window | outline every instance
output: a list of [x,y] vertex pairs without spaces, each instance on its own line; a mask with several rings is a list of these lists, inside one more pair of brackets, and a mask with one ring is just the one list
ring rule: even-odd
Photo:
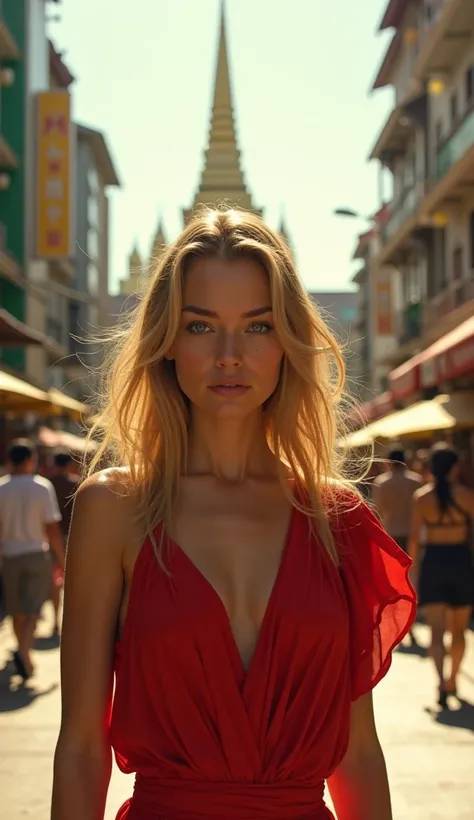
[[87,286],[89,294],[93,296],[97,295],[99,291],[99,271],[96,265],[90,262],[87,267]]
[[98,174],[95,168],[90,168],[87,175],[88,181],[89,190],[91,194],[96,195],[100,192],[100,183]]
[[474,97],[474,65],[471,65],[467,70],[465,78],[466,99],[467,103],[472,102]]
[[458,114],[458,97],[457,92],[453,92],[450,99],[451,119],[453,123],[457,120]]
[[452,278],[454,281],[458,280],[462,280],[463,276],[463,249],[460,245],[454,249],[453,254],[453,261]]
[[99,204],[96,196],[89,196],[87,203],[87,217],[89,226],[99,229],[100,227],[100,221]]
[[90,304],[88,308],[88,321],[92,331],[98,329],[100,325],[100,314],[98,305],[94,304]]
[[95,262],[99,261],[100,251],[100,244],[99,235],[97,231],[93,229],[89,229],[87,236],[87,254],[90,259]]

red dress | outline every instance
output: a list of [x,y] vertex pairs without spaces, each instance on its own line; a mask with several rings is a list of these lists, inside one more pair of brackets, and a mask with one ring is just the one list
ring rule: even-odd
[[126,622],[117,650],[116,681],[110,736],[119,768],[126,773],[137,772],[133,798],[120,809],[117,820],[326,820],[333,817],[323,800],[324,782],[342,761],[348,744],[351,702],[374,687],[389,670],[392,650],[408,631],[415,617],[415,595],[407,577],[410,560],[393,542],[365,506],[352,506],[337,517],[333,530],[342,557],[339,570],[329,560],[322,545],[310,534],[307,518],[294,509],[280,568],[267,608],[250,668],[245,673],[223,604],[212,587],[176,543],[172,545],[168,576],[158,566],[150,540],[145,543],[136,562]]

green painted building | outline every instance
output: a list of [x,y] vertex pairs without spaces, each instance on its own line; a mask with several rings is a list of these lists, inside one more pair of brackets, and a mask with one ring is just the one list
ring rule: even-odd
[[[25,64],[27,0],[0,0],[0,306],[18,320],[25,321],[25,290],[24,285],[25,259],[25,154],[27,77]],[[4,348],[1,353],[3,364],[23,372],[25,364],[24,348]]]

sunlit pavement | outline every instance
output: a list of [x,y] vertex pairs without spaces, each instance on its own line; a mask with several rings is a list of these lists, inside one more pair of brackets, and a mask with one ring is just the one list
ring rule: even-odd
[[[379,734],[384,747],[391,783],[395,820],[473,820],[474,808],[474,634],[468,633],[468,653],[459,687],[460,701],[451,702],[452,711],[439,713],[435,705],[435,683],[430,661],[405,646],[396,653],[390,675],[377,688],[375,698]],[[51,626],[47,620],[42,622],[35,660],[37,676],[24,686],[19,686],[12,665],[7,663],[12,645],[9,622],[0,627],[0,772],[1,820],[20,820],[31,817],[35,820],[48,820],[52,773],[52,755],[57,734],[60,714],[59,669],[59,651],[53,640],[47,639]],[[114,820],[117,809],[132,792],[132,779],[114,771],[105,820]],[[427,637],[426,628],[420,625],[416,628],[419,642],[425,645]]]

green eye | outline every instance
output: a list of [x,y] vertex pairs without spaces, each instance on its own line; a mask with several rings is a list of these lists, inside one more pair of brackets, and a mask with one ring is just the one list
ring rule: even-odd
[[263,334],[268,332],[272,330],[272,326],[266,322],[259,321],[251,324],[248,329],[247,332],[259,334]]
[[205,322],[196,320],[190,323],[189,323],[186,329],[189,333],[200,334],[206,333],[210,328]]

